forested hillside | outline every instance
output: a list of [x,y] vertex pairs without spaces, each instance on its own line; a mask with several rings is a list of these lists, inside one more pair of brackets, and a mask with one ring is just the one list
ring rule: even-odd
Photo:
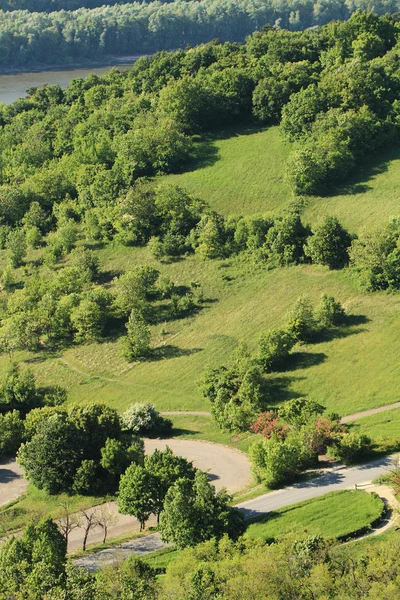
[[[337,541],[376,525],[387,511],[378,496],[354,489],[319,498],[324,486],[372,480],[372,457],[400,449],[400,413],[395,402],[400,379],[396,349],[400,333],[400,224],[398,196],[400,169],[400,27],[396,18],[356,10],[350,19],[299,32],[264,26],[243,42],[215,42],[140,58],[130,70],[72,80],[65,90],[57,85],[28,90],[28,96],[0,109],[0,460],[16,457],[30,485],[23,496],[0,509],[1,535],[8,538],[0,550],[0,598],[136,599],[260,598],[306,600],[367,598],[386,600],[398,598],[398,532],[386,531],[388,543],[340,547]],[[103,528],[104,541],[114,524],[102,509],[85,510],[113,498],[120,514],[137,517],[141,532],[153,514],[162,540],[174,544],[158,571],[136,559],[93,574],[76,568],[66,559],[70,533],[81,525],[84,553],[91,525]],[[241,456],[257,485],[238,500],[211,485],[207,474],[167,448],[149,454],[142,437],[173,437],[172,443],[219,442],[248,453]],[[313,491],[292,507],[279,493],[282,503],[265,509],[268,516],[246,530],[245,515],[260,515],[259,503],[278,496],[248,497],[302,478],[299,486]],[[400,470],[387,456],[380,463],[378,475],[398,493]],[[321,454],[347,465],[370,462],[313,478],[308,471],[321,468]],[[232,460],[235,478],[239,462]]]
[[0,3],[1,10],[10,12],[0,12],[0,68],[29,67],[40,65],[68,64],[90,60],[100,61],[112,55],[137,55],[195,45],[217,38],[222,41],[243,42],[246,36],[265,25],[276,26],[296,31],[314,26],[323,25],[335,19],[346,19],[358,8],[372,10],[378,14],[395,13],[399,10],[398,0],[381,0],[377,3],[367,0],[324,2],[309,0],[300,4],[293,1],[284,3],[259,0],[216,0],[159,2],[106,5],[91,9],[99,4],[68,3],[62,0],[58,2],[8,2],[4,0]]
[[[104,76],[72,81],[65,91],[54,85],[31,91],[30,96],[2,109],[0,210],[1,216],[2,271],[1,339],[4,352],[36,352],[52,360],[61,349],[86,357],[86,344],[93,344],[94,364],[125,374],[124,363],[148,358],[134,370],[136,382],[142,378],[141,394],[166,406],[191,402],[202,408],[205,401],[193,390],[212,349],[224,361],[243,333],[236,329],[234,338],[220,337],[231,303],[261,301],[264,284],[273,285],[278,299],[288,280],[297,282],[279,303],[280,312],[272,312],[278,353],[285,335],[285,310],[305,310],[311,318],[303,331],[292,328],[285,342],[285,357],[299,340],[311,340],[325,333],[341,313],[339,297],[350,293],[345,280],[348,265],[356,285],[370,291],[399,289],[398,252],[399,222],[386,220],[393,214],[393,202],[382,213],[379,230],[349,228],[328,212],[326,222],[309,225],[301,214],[310,202],[296,194],[326,194],[385,146],[398,147],[399,90],[398,25],[389,18],[358,12],[348,21],[301,33],[271,29],[253,34],[245,45],[212,43],[189,50],[161,54],[139,60],[129,72],[111,71]],[[239,181],[231,188],[222,214],[213,208],[214,196],[185,189],[172,180],[153,176],[186,171],[183,182],[214,162],[219,165],[212,139],[233,135],[232,124],[251,131],[280,122],[285,141],[286,176],[282,157],[276,177],[270,180],[260,169],[260,189],[268,192],[255,200],[242,189],[242,216],[234,203]],[[198,335],[215,330],[213,315],[219,315],[215,339],[199,348],[192,340],[187,351],[170,342],[170,331],[186,331],[189,339],[192,326],[209,319]],[[258,143],[257,151],[249,155],[256,171],[262,156],[276,155],[282,143],[269,134],[264,138],[248,138],[250,144]],[[182,361],[182,386],[178,392],[170,389],[171,359]],[[321,279],[308,280],[307,271],[296,269],[314,264],[329,267],[323,288]],[[265,313],[257,309],[245,333],[253,337],[264,327]],[[369,406],[376,400],[356,385],[352,407]],[[334,311],[330,317],[311,317],[322,292],[329,292],[324,310]],[[259,349],[263,370],[276,369],[265,355],[272,342],[268,336]],[[222,260],[234,260],[235,276],[221,279]],[[127,388],[112,386],[113,401],[126,403]],[[251,286],[240,287],[249,263],[260,269],[250,276]],[[314,305],[295,305],[299,294],[312,292]],[[264,196],[267,213],[253,218],[255,204],[260,210]],[[346,338],[356,323],[346,322],[340,326]],[[386,400],[385,386],[379,386],[380,404]],[[368,310],[383,317],[374,300]],[[275,204],[267,200],[274,189],[279,191]],[[313,206],[325,207],[327,202],[316,197]],[[160,384],[148,387],[148,377]],[[394,310],[395,298],[385,303]],[[258,410],[256,405],[250,407],[250,416]],[[73,386],[79,369],[69,381]],[[352,205],[353,216],[361,213]]]

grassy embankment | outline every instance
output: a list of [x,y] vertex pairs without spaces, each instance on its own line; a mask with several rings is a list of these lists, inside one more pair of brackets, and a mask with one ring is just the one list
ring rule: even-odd
[[[313,535],[320,534],[325,537],[341,539],[349,537],[357,532],[366,530],[379,519],[383,512],[384,506],[383,502],[378,496],[369,494],[364,491],[344,490],[327,494],[315,499],[290,506],[270,513],[248,527],[245,536],[254,540],[261,539],[268,543],[288,533],[295,532],[300,536],[304,534]],[[172,549],[164,549],[142,558],[154,568],[165,569],[170,563],[179,559],[180,552]],[[366,539],[363,546],[366,547],[367,541]]]
[[311,535],[320,534],[325,537],[342,538],[367,528],[381,517],[384,506],[383,502],[377,495],[358,490],[342,490],[344,491],[333,492],[306,502],[300,503],[271,512],[265,517],[250,525],[246,532],[246,537],[253,539],[261,538],[267,541],[272,541],[289,532],[307,533]]

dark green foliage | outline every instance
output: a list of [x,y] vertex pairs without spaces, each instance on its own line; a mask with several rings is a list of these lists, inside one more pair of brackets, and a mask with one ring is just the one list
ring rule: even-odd
[[145,457],[145,467],[157,480],[157,484],[153,498],[153,509],[158,518],[164,506],[164,500],[169,488],[176,481],[181,478],[190,479],[194,479],[196,471],[191,462],[180,456],[175,456],[168,445],[164,451],[154,450],[153,454]]
[[0,413],[0,456],[15,456],[16,453],[21,444],[24,440],[25,435],[24,422],[20,417],[19,411],[14,410],[2,415]]
[[389,289],[399,289],[400,285],[400,257],[398,243],[400,236],[400,223],[398,219],[392,219],[386,227],[370,232],[364,234],[358,239],[353,241],[350,251],[350,255],[351,263],[360,274],[360,279],[362,284],[366,289],[371,291]]
[[[224,41],[241,41],[264,23],[297,31],[336,20],[348,18],[358,5],[349,6],[342,0],[336,3],[329,2],[317,11],[310,0],[300,5],[293,2],[272,4],[259,1],[255,3],[232,1],[228,4],[220,2],[214,4],[169,2],[167,9],[163,3],[129,7],[114,0],[104,9],[98,0],[37,0],[2,0],[0,8],[11,13],[3,13],[2,36],[10,42],[1,47],[4,65],[22,66],[42,64],[66,64],[87,59],[101,60],[112,55],[130,56],[192,45],[218,38]],[[342,58],[353,55],[363,59],[372,58],[386,51],[394,41],[393,25],[376,23],[376,16],[367,19],[359,16],[350,25],[337,33],[332,26],[325,36],[330,47]],[[300,61],[313,58],[313,47],[306,35],[288,36],[287,32],[278,30],[278,36],[271,26],[269,36],[258,34],[249,46],[252,56],[258,56],[269,48],[271,58],[286,61]],[[214,59],[212,50],[194,53],[184,61],[178,53],[178,59],[166,65],[174,74],[181,69],[191,74],[201,67],[208,66]],[[41,108],[57,103],[62,92],[59,86],[48,86],[46,93],[38,94],[37,105]],[[397,5],[390,1],[374,5],[373,9],[380,14],[397,11]],[[81,87],[77,84],[66,96],[72,99]],[[11,34],[18,28],[18,37],[14,40]],[[35,44],[30,43],[30,35],[35,35]],[[145,59],[141,59],[140,69],[146,64]],[[163,75],[161,68],[155,75]],[[38,11],[31,14],[27,11]]]
[[34,376],[31,370],[27,369],[21,369],[17,363],[12,362],[5,374],[0,385],[0,411],[4,412],[15,409],[23,412],[27,412],[31,409],[39,406],[43,404],[43,399],[39,390],[37,389]]
[[303,246],[309,234],[309,230],[302,224],[299,214],[294,213],[282,218],[276,218],[273,226],[268,230],[263,248],[266,259],[272,266],[285,266],[301,262],[304,256]]
[[264,372],[268,372],[275,371],[284,365],[285,361],[296,342],[296,338],[292,332],[284,329],[271,329],[262,334],[258,340],[258,351],[257,358]]
[[260,370],[250,357],[246,349],[239,348],[228,367],[224,366],[207,369],[203,377],[202,386],[203,395],[212,403],[211,412],[215,420],[221,428],[233,431],[246,431],[257,415],[262,409],[266,399]]
[[313,400],[299,398],[301,399],[296,399],[285,402],[279,410],[279,416],[287,423],[295,427],[300,427],[305,425],[318,416],[323,414],[325,407]]
[[9,538],[0,550],[0,593],[6,597],[27,597],[28,592],[30,597],[38,600],[45,597],[49,593],[61,591],[64,586],[66,557],[66,544],[64,538],[55,524],[48,518],[41,521],[36,525],[31,524],[26,530],[22,539]]
[[101,493],[100,491],[115,491],[118,481],[118,477],[130,463],[139,463],[143,461],[143,445],[122,432],[119,417],[115,410],[100,404],[94,404],[81,407],[75,405],[67,411],[59,409],[37,414],[28,419],[27,435],[28,441],[20,449],[18,459],[25,471],[27,477],[40,489],[44,489],[52,494],[64,491],[69,492],[73,491],[83,494]]
[[290,312],[287,318],[287,327],[289,331],[293,336],[296,341],[307,342],[311,342],[318,330],[318,324],[314,313],[314,309],[310,300],[307,296],[301,296],[296,302],[293,308]]
[[129,362],[142,358],[149,354],[150,350],[150,332],[149,328],[140,312],[132,308],[132,310],[126,325],[127,335],[124,339],[123,354],[124,358]]
[[154,496],[156,496],[157,480],[152,473],[142,466],[133,464],[129,467],[121,478],[118,494],[118,509],[120,513],[133,515],[140,521],[140,531],[144,528],[145,524],[149,517],[155,510]]
[[333,296],[323,293],[321,297],[320,303],[316,310],[316,316],[319,326],[323,329],[328,329],[332,327],[339,326],[345,322],[346,314],[344,309],[340,302],[336,301]]
[[24,231],[16,229],[11,231],[7,236],[6,247],[8,251],[9,259],[10,263],[13,268],[16,268],[22,265],[26,254],[27,247],[25,235]]
[[226,533],[235,540],[244,530],[244,521],[243,514],[228,504],[230,498],[224,490],[216,494],[214,486],[209,483],[207,475],[201,471],[197,471],[194,480],[186,479],[179,479],[171,486],[166,495],[164,503],[164,509],[160,516],[159,530],[163,539],[167,541],[173,541],[178,548],[193,546],[212,537],[220,538]]
[[329,454],[334,458],[346,464],[353,464],[367,458],[371,453],[373,445],[371,440],[367,435],[354,432],[350,432],[340,437],[337,442],[332,445],[329,450]]
[[331,269],[337,269],[342,268],[348,264],[349,260],[348,251],[352,241],[352,237],[344,227],[339,222],[336,217],[326,217],[323,223],[313,231],[313,235],[308,238],[305,250],[306,255],[310,257],[312,262],[328,266]]

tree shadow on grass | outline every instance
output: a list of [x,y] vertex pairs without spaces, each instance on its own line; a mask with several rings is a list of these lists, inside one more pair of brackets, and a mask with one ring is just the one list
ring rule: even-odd
[[321,364],[326,361],[327,357],[326,353],[316,353],[300,351],[298,352],[294,352],[290,354],[284,366],[284,368],[280,369],[281,372],[298,370],[307,368]]
[[96,278],[96,283],[102,285],[110,283],[115,277],[119,277],[122,275],[123,271],[115,269],[116,270],[114,270],[110,269],[112,270],[100,271],[97,277]]
[[394,147],[385,152],[380,153],[379,156],[376,155],[366,160],[343,185],[339,185],[328,192],[319,194],[324,197],[355,195],[365,193],[373,188],[369,183],[372,178],[387,171],[392,161],[400,159],[400,147]]
[[347,338],[348,336],[362,333],[367,330],[359,325],[365,324],[370,322],[370,319],[364,315],[346,315],[343,323],[339,326],[323,331],[317,333],[312,341],[313,344],[316,344],[325,342],[329,342],[335,339]]
[[186,349],[180,348],[171,344],[167,344],[156,348],[152,349],[151,354],[146,358],[146,362],[150,362],[162,360],[167,359],[178,358],[184,356],[189,356],[193,354],[197,353],[203,350],[203,348],[196,348]]
[[219,160],[219,151],[213,138],[206,138],[200,139],[193,145],[190,157],[183,167],[178,171],[185,173],[212,166]]
[[164,438],[161,439],[174,438],[181,436],[188,435],[200,434],[201,432],[197,430],[180,428],[173,427],[169,435],[164,437]]
[[291,387],[292,384],[297,381],[304,380],[306,377],[282,376],[270,376],[266,381],[266,403],[269,408],[274,405],[286,401],[298,398],[300,398],[302,395],[294,391]]

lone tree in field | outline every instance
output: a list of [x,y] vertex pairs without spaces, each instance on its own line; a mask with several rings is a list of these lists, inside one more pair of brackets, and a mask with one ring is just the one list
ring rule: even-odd
[[145,356],[149,353],[150,347],[150,332],[149,328],[140,312],[136,310],[132,310],[127,325],[126,323],[127,335],[124,339],[123,355],[130,362],[134,360]]

